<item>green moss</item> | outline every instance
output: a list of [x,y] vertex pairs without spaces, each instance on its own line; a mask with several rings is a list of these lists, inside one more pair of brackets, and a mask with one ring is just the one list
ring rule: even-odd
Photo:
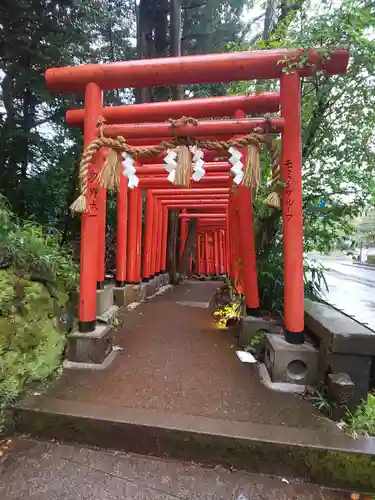
[[[15,270],[0,270],[0,411],[26,389],[31,382],[42,380],[52,374],[60,364],[65,338],[56,327],[56,306],[59,301],[51,297],[48,291],[42,284],[33,282],[23,277],[17,277]],[[64,301],[64,294],[59,294],[60,300]]]
[[68,295],[76,290],[78,281],[78,266],[74,263],[69,251],[61,246],[60,235],[51,228],[47,233],[43,227],[34,223],[18,220],[10,211],[4,198],[0,194],[0,414],[5,407],[29,387],[30,383],[43,380],[50,376],[60,364],[65,342],[65,336],[59,331],[61,308],[68,301]]

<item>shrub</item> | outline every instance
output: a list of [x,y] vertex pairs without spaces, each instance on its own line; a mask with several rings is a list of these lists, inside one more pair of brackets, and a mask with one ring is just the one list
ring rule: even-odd
[[16,276],[13,270],[0,270],[0,406],[4,407],[26,388],[31,381],[41,380],[47,377],[59,366],[65,338],[55,325],[56,307],[55,302],[43,285]]
[[58,327],[61,308],[66,304],[69,294],[76,289],[78,277],[77,268],[67,250],[60,248],[58,233],[48,232],[36,224],[18,221],[9,210],[3,198],[0,197],[0,412],[33,382],[42,380],[50,376],[60,364],[65,337]]
[[[261,307],[269,311],[275,311],[283,318],[284,300],[284,279],[283,256],[280,247],[276,247],[267,254],[267,258],[258,258],[258,277],[259,295]],[[305,297],[317,301],[322,300],[324,292],[328,290],[324,274],[324,268],[316,262],[304,259],[304,281]]]
[[374,264],[375,266],[375,255],[369,255],[367,258],[367,263],[370,264]]
[[354,413],[348,412],[344,420],[346,429],[353,437],[357,437],[361,435],[371,436],[375,436],[375,394],[368,394],[367,400],[362,402],[358,407]]

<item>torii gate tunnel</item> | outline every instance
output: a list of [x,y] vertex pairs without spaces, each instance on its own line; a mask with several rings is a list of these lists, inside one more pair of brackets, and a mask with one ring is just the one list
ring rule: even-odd
[[[329,75],[344,74],[347,68],[349,53],[343,49],[334,49],[328,58],[322,60],[318,50],[308,51],[307,64],[300,68],[287,69],[287,61],[296,60],[304,51],[270,50],[154,59],[50,69],[46,70],[46,81],[50,90],[60,92],[85,91],[84,109],[67,111],[66,119],[69,126],[83,126],[85,149],[99,135],[98,121],[104,118],[106,122],[99,131],[106,137],[123,136],[130,145],[149,146],[174,136],[223,140],[249,133],[258,127],[281,135],[281,178],[284,186],[281,195],[284,259],[284,316],[286,341],[297,344],[304,341],[304,309],[301,120],[300,111],[301,77],[308,76],[318,67]],[[188,221],[197,219],[195,271],[208,274],[227,274],[244,294],[249,314],[256,314],[259,308],[252,202],[252,188],[241,185],[234,189],[227,153],[203,150],[206,174],[197,182],[192,181],[189,188],[174,186],[167,178],[163,162],[165,154],[146,158],[136,166],[139,183],[137,188],[129,190],[127,178],[121,174],[117,200],[117,237],[116,282],[119,287],[148,280],[166,269],[168,210],[180,210],[180,257],[186,240]],[[90,332],[96,329],[96,289],[103,287],[105,275],[106,190],[98,184],[98,175],[109,151],[102,147],[88,168],[87,210],[82,214],[79,328],[81,332]],[[206,98],[179,101],[108,107],[103,107],[103,90],[130,87],[170,86],[180,84],[202,84],[256,79],[280,79],[280,91],[246,96]],[[195,124],[185,123],[176,128],[168,120],[187,116],[197,119]],[[145,202],[145,224],[142,224],[142,210]],[[272,118],[258,118],[266,113],[273,113]],[[148,192],[144,202],[143,191]],[[246,156],[245,148],[241,153]]]

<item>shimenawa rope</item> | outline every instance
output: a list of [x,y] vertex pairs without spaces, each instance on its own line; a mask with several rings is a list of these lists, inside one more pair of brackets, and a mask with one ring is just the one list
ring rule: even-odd
[[[247,153],[244,178],[242,184],[246,187],[252,188],[260,186],[260,164],[259,153],[261,144],[265,145],[272,155],[272,174],[271,191],[264,203],[269,207],[280,209],[281,205],[280,196],[282,184],[280,180],[281,176],[280,157],[275,141],[269,134],[265,134],[262,129],[255,129],[253,133],[228,141],[204,140],[193,139],[189,137],[175,137],[169,141],[162,141],[159,145],[148,147],[134,147],[129,145],[123,137],[111,138],[104,136],[103,131],[104,118],[98,121],[100,137],[92,141],[84,151],[81,158],[79,170],[80,194],[70,207],[72,213],[87,211],[88,175],[89,167],[100,148],[105,147],[111,149],[104,166],[98,176],[97,181],[103,187],[109,189],[118,188],[122,165],[122,154],[127,153],[135,158],[155,156],[169,149],[177,149],[181,168],[176,170],[176,185],[189,186],[192,172],[191,163],[191,156],[187,146],[195,145],[199,148],[220,151],[228,151],[231,147],[240,148],[247,148]],[[179,120],[170,120],[171,124],[175,128],[183,124],[197,125],[198,121],[193,118],[183,117]]]

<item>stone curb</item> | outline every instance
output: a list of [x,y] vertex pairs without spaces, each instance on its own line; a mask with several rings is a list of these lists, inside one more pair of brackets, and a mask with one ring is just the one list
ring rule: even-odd
[[99,405],[55,399],[42,396],[35,396],[24,399],[15,409],[16,431],[44,438],[77,442],[89,445],[122,450],[128,452],[200,462],[209,465],[220,465],[255,472],[304,478],[323,485],[352,488],[356,490],[375,491],[375,438],[353,439],[340,432],[320,431],[315,429],[297,428],[281,425],[269,425],[247,422],[236,422],[212,418],[125,408],[114,409]]

